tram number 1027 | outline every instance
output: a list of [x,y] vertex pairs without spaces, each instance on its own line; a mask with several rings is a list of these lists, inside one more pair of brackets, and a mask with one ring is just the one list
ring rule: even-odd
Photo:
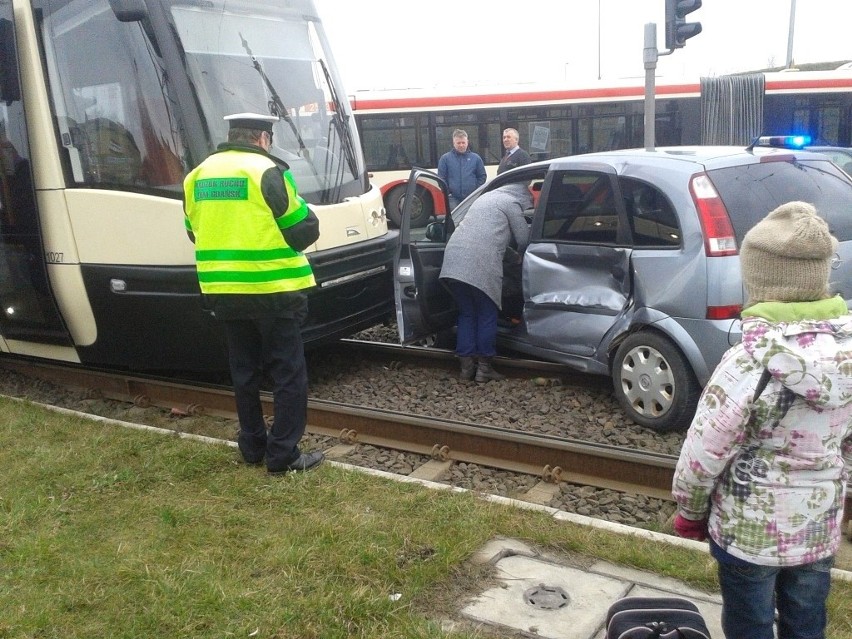
[[45,252],[45,259],[47,263],[64,263],[64,252]]

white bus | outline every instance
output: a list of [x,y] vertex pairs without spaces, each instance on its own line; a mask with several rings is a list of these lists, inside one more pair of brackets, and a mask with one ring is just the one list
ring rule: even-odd
[[397,231],[388,231],[380,190],[369,183],[358,134],[313,0],[8,0],[0,4],[0,334],[0,352],[82,363],[139,369],[225,370],[226,360],[222,336],[214,319],[204,309],[195,273],[194,248],[183,229],[182,179],[228,136],[224,115],[240,112],[266,112],[279,115],[272,153],[288,162],[301,193],[320,218],[321,238],[307,252],[317,277],[303,333],[307,345],[349,334],[393,316],[392,263]]
[[[434,170],[441,155],[452,147],[452,131],[458,127],[467,131],[471,149],[483,157],[489,177],[493,177],[503,151],[502,132],[507,126],[519,130],[521,147],[528,151],[534,161],[582,153],[644,146],[644,80],[628,80],[615,83],[598,83],[585,87],[552,87],[522,86],[493,88],[475,87],[461,91],[435,91],[421,90],[361,92],[350,96],[372,181],[382,189],[389,220],[398,225],[402,198],[412,165]],[[749,144],[759,135],[807,134],[819,145],[852,146],[852,71],[840,68],[835,71],[751,74],[686,81],[656,80],[655,129],[657,146],[689,144]],[[424,224],[432,214],[442,214],[427,197],[412,224]]]

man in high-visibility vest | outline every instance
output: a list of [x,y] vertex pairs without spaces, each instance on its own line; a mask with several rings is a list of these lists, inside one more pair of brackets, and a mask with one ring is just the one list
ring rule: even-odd
[[[248,464],[264,464],[271,474],[308,470],[318,465],[325,459],[321,452],[301,452],[298,445],[306,429],[307,401],[307,373],[300,326],[307,313],[306,289],[315,285],[312,269],[303,251],[319,238],[319,221],[298,193],[288,165],[270,154],[275,116],[243,113],[224,117],[229,123],[228,140],[184,178],[185,228],[196,249],[196,264],[200,287],[208,307],[224,327],[240,428],[237,446]],[[260,385],[265,365],[273,380],[274,420],[267,434],[260,397]]]

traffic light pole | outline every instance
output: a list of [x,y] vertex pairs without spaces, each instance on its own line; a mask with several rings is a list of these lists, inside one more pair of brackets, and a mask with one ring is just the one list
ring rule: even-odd
[[657,62],[659,55],[671,55],[675,49],[684,47],[686,40],[702,32],[701,22],[686,22],[686,16],[700,8],[703,0],[665,0],[665,30],[666,52],[660,53],[657,49],[656,24],[652,22],[644,25],[644,40],[643,59],[645,71],[645,94],[644,117],[645,151],[653,151],[655,146],[655,75]]
[[645,71],[644,131],[645,151],[653,151],[655,146],[655,75],[658,57],[656,27],[656,23],[646,23],[644,27],[644,40],[643,59]]

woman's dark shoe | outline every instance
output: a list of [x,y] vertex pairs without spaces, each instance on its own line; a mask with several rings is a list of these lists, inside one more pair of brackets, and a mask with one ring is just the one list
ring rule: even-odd
[[497,381],[504,380],[505,376],[493,369],[491,362],[492,358],[479,357],[475,377],[475,381],[481,383],[492,381]]
[[465,381],[469,381],[473,380],[476,373],[476,361],[474,357],[470,356],[460,356],[460,380]]

